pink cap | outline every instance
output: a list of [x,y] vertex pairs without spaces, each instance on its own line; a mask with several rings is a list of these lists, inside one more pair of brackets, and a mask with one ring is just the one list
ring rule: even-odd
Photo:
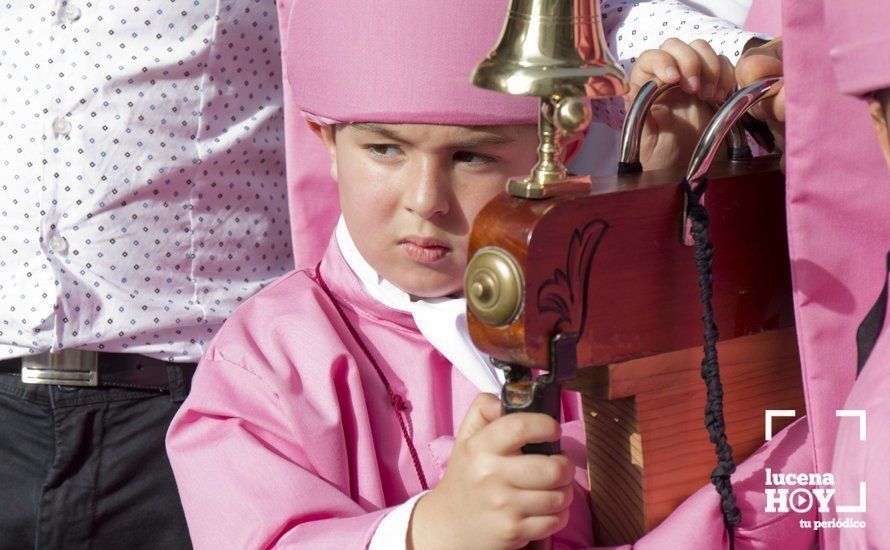
[[471,71],[496,45],[505,21],[509,4],[507,0],[295,0],[290,13],[288,27],[287,73],[297,107],[318,119],[355,122],[416,123],[473,125],[537,124],[538,98],[510,95],[477,88],[469,83]]

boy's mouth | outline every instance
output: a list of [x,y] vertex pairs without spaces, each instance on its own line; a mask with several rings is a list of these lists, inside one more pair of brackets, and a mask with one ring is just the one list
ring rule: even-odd
[[399,241],[399,245],[406,254],[415,262],[423,264],[432,264],[442,259],[451,251],[451,247],[444,242],[431,238],[416,236],[409,236]]

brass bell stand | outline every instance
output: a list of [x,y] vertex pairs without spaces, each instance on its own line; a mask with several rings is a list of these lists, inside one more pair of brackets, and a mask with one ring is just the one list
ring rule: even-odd
[[497,47],[475,68],[470,82],[478,87],[508,94],[540,97],[538,162],[529,176],[509,180],[507,190],[513,196],[530,199],[541,199],[559,194],[582,191],[589,188],[589,178],[568,173],[562,161],[561,139],[586,129],[592,119],[588,99],[612,97],[626,92],[625,75],[605,46],[598,0],[567,1],[563,0],[512,0],[509,13]]

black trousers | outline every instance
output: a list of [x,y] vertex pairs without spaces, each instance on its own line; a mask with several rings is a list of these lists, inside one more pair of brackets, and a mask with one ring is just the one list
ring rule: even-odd
[[191,548],[186,523],[164,444],[166,430],[186,391],[182,378],[171,380],[171,393],[113,388],[81,388],[23,384],[16,376],[0,375],[0,549],[170,549]]

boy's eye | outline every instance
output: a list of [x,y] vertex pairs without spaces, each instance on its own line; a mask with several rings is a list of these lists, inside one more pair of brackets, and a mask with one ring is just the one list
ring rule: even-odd
[[458,151],[454,153],[453,157],[456,162],[478,165],[486,164],[494,162],[494,158],[489,156],[467,151]]
[[389,144],[371,144],[364,147],[374,156],[384,158],[394,157],[402,151],[398,146]]

